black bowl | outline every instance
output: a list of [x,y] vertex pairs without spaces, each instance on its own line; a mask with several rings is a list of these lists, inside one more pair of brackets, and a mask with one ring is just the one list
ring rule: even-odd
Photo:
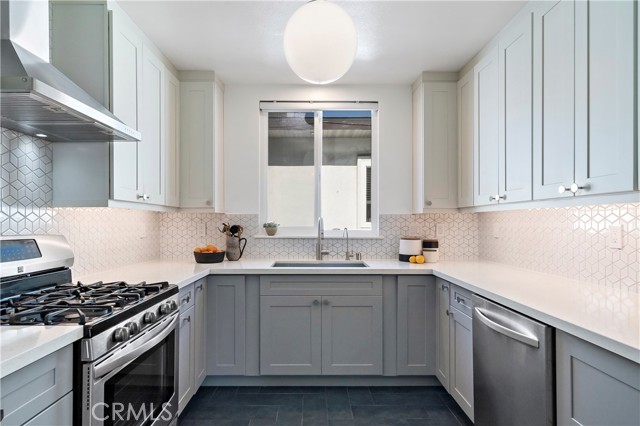
[[221,252],[208,253],[194,252],[195,261],[198,263],[219,263],[223,261],[225,256],[225,251],[219,251]]

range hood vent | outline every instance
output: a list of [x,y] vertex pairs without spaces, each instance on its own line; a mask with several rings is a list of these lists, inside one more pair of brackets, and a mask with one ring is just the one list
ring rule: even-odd
[[[0,126],[5,128],[41,138],[51,142],[95,142],[118,141],[138,141],[142,138],[140,132],[127,126],[102,105],[52,65],[10,40],[5,29],[0,46]],[[0,0],[3,28],[9,28],[8,0]]]

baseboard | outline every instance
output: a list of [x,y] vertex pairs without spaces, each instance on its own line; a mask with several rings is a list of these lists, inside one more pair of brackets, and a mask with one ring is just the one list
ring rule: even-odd
[[246,376],[207,376],[203,383],[203,386],[441,386],[436,376],[414,376],[398,377],[368,376],[254,376],[250,377]]

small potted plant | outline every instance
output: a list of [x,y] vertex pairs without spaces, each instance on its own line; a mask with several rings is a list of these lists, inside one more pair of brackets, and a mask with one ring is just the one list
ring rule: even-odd
[[275,222],[267,222],[263,224],[263,226],[268,236],[274,236],[277,232],[279,224]]

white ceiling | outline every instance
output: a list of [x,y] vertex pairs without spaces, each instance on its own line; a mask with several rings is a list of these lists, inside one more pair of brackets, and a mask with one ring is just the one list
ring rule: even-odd
[[[297,84],[304,83],[291,71],[286,62],[282,43],[284,30],[288,19],[305,1],[216,1],[118,0],[121,6],[179,70],[213,70],[226,83],[253,84]],[[456,71],[462,68],[509,20],[526,2],[520,1],[361,1],[336,1],[353,17],[358,33],[358,53],[354,64],[350,70],[337,84],[408,84],[415,80],[422,71]]]

